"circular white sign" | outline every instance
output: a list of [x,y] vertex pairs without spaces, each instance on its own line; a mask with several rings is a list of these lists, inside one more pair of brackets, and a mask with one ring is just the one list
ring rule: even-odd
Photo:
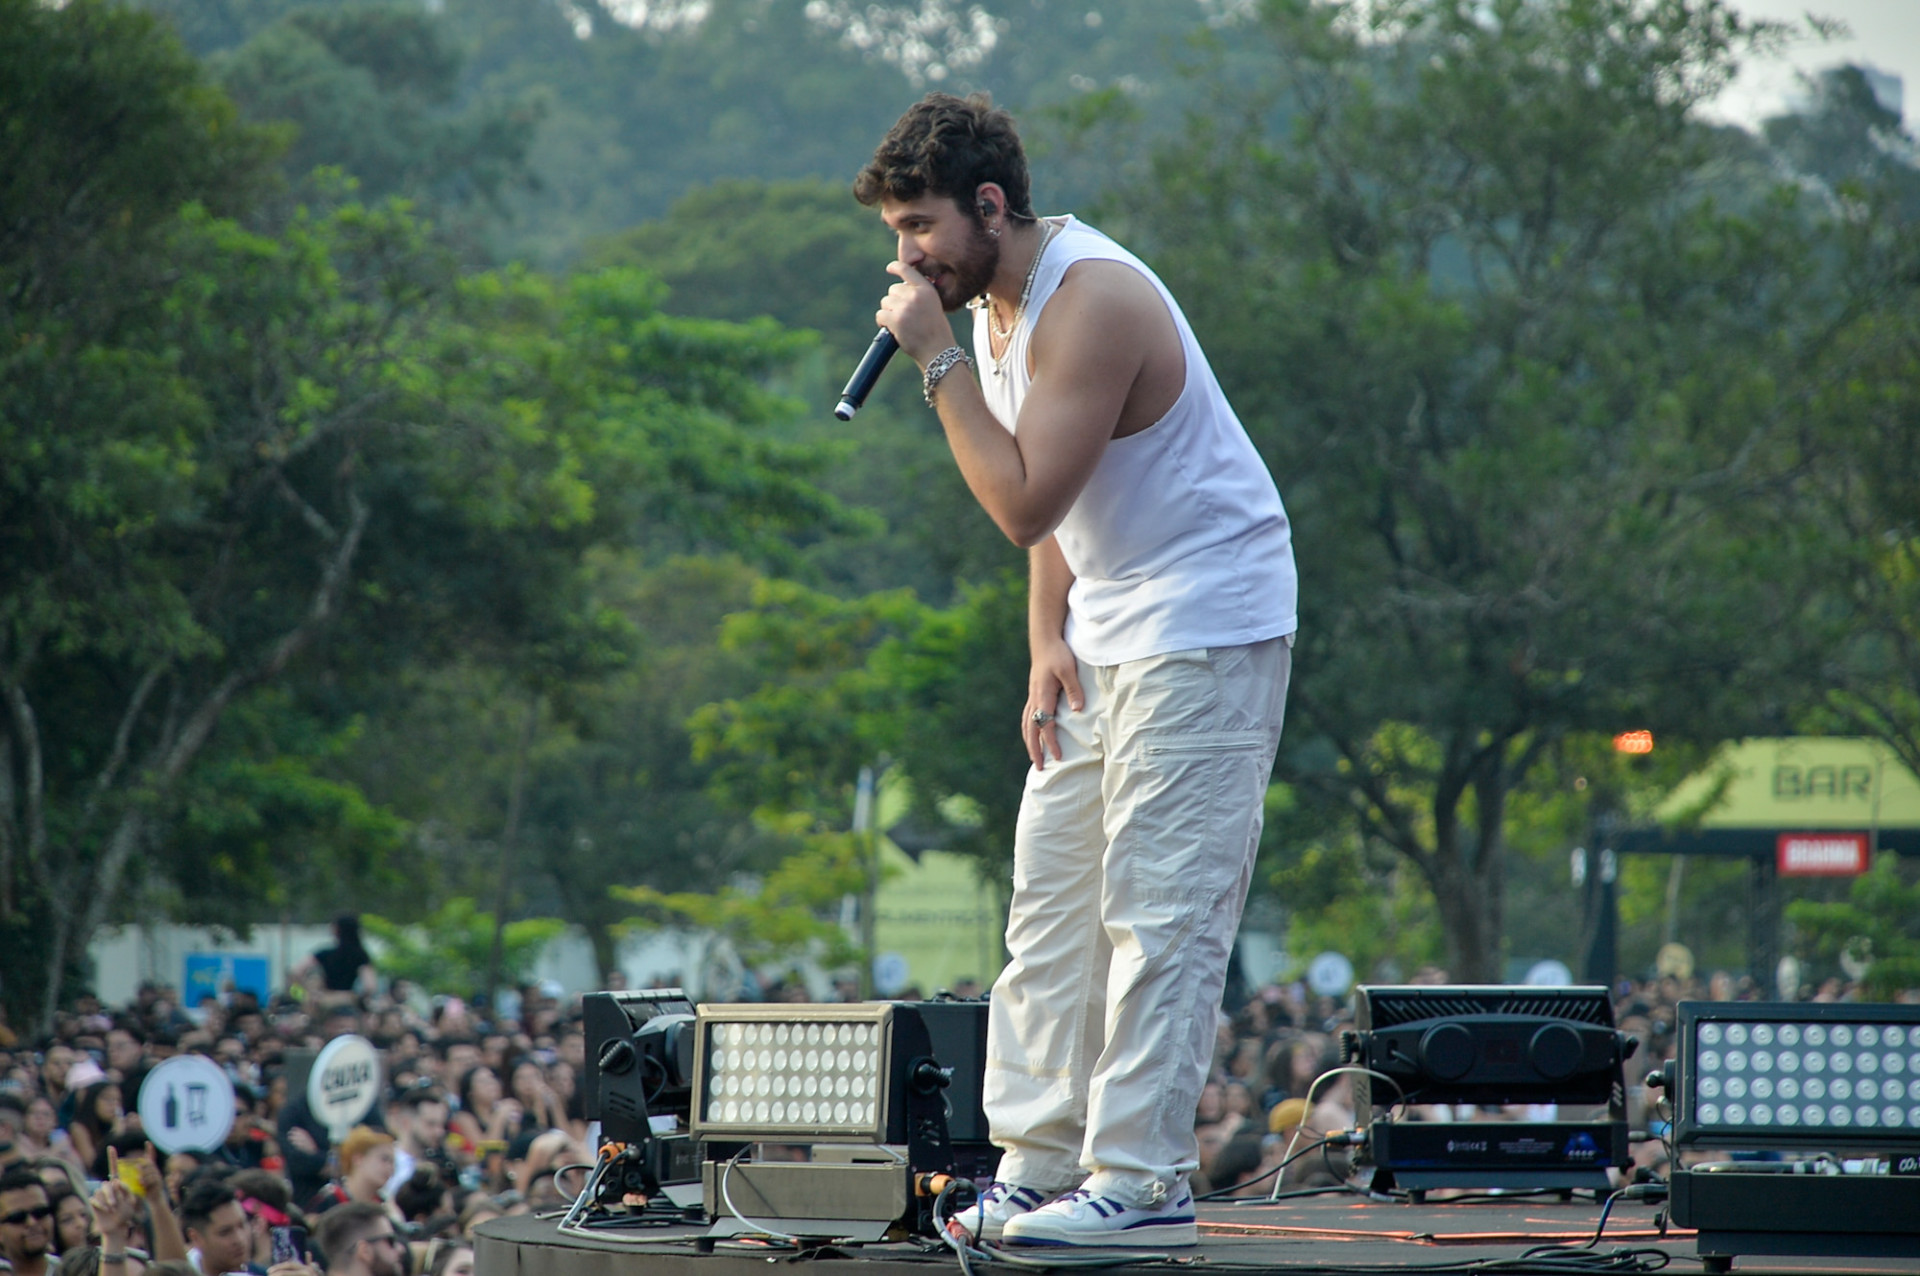
[[349,1034],[334,1039],[322,1049],[312,1065],[307,1090],[310,1109],[315,1120],[326,1127],[336,1141],[342,1138],[374,1108],[380,1094],[383,1080],[380,1056],[375,1047],[363,1037]]
[[1776,989],[1781,1000],[1797,1000],[1803,975],[1801,962],[1793,956],[1789,955],[1781,957],[1776,968]]
[[1524,983],[1528,986],[1541,987],[1571,987],[1574,983],[1574,978],[1570,969],[1565,963],[1555,959],[1546,959],[1536,962],[1527,970]]
[[1316,956],[1308,967],[1307,982],[1311,990],[1318,995],[1335,997],[1345,994],[1352,985],[1354,974],[1353,966],[1347,957],[1337,952],[1327,951]]
[[906,988],[910,979],[910,967],[907,958],[898,952],[883,952],[875,958],[873,968],[874,987],[876,994],[882,997],[895,997]]
[[187,1053],[164,1060],[145,1074],[137,1099],[137,1109],[145,1135],[162,1152],[217,1150],[224,1144],[234,1122],[236,1108],[234,1086],[225,1071],[209,1057]]

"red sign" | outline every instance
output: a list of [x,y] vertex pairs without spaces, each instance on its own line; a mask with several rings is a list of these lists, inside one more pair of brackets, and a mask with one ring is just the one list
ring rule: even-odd
[[1777,868],[1781,876],[1856,876],[1866,872],[1868,865],[1868,834],[1857,833],[1780,833],[1777,840]]

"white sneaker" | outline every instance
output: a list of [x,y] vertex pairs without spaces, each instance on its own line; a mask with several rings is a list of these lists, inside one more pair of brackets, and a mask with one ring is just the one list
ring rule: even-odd
[[1008,1221],[1046,1204],[1052,1195],[1030,1187],[996,1181],[983,1190],[975,1204],[948,1219],[947,1226],[957,1239],[968,1241],[999,1240]]
[[1003,1227],[1002,1242],[1011,1245],[1055,1246],[1188,1247],[1198,1245],[1193,1196],[1184,1181],[1159,1205],[1145,1208],[1129,1206],[1111,1197],[1080,1189],[1008,1220]]

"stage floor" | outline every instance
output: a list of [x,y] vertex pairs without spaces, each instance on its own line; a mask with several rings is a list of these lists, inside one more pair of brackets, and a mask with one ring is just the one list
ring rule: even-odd
[[[1601,1208],[1590,1199],[1520,1198],[1415,1204],[1373,1201],[1349,1194],[1272,1203],[1210,1203],[1199,1206],[1201,1243],[1197,1249],[1168,1251],[1180,1264],[1265,1272],[1381,1272],[1463,1268],[1472,1263],[1503,1259],[1501,1271],[1551,1270],[1515,1262],[1526,1250],[1545,1244],[1583,1245],[1592,1238]],[[724,1241],[711,1253],[697,1253],[693,1242],[705,1229],[650,1229],[629,1234],[646,1243],[560,1235],[556,1220],[521,1216],[490,1221],[477,1229],[477,1276],[606,1276],[629,1263],[648,1276],[745,1276],[766,1271],[766,1263],[793,1256],[786,1248]],[[1609,1216],[1600,1249],[1655,1248],[1670,1256],[1672,1272],[1700,1272],[1693,1234],[1675,1228],[1660,1236],[1654,1205],[1621,1201]],[[842,1247],[808,1256],[855,1265],[845,1276],[929,1276],[930,1265],[959,1269],[951,1251],[929,1252],[909,1243]],[[1920,1272],[1920,1252],[1910,1259],[1879,1259],[1740,1256],[1734,1272]],[[1143,1252],[1140,1260],[1107,1270],[1141,1272],[1168,1264]],[[1001,1264],[997,1270],[1010,1276],[1019,1269]],[[1028,1251],[1038,1260],[1050,1251]]]

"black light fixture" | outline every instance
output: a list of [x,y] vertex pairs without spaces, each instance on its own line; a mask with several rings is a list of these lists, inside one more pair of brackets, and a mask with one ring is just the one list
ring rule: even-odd
[[[978,1113],[978,1057],[967,1057],[967,1044],[984,1034],[984,1002],[700,1006],[695,1023],[690,1129],[703,1144],[776,1145],[802,1149],[809,1160],[752,1160],[708,1154],[703,1172],[704,1200],[717,1236],[753,1231],[785,1235],[875,1240],[885,1236],[932,1232],[931,1207],[938,1183],[970,1158],[956,1154],[952,1127],[984,1137],[984,1117]],[[965,1069],[954,1106],[956,1064]],[[944,1052],[935,1050],[934,1025],[944,1040]]]
[[688,1130],[692,1089],[694,1005],[679,988],[590,993],[581,1001],[586,1042],[583,1107],[586,1119],[600,1121],[602,1146],[618,1145],[618,1152],[603,1157],[592,1183],[603,1204],[615,1203],[630,1195],[669,1199],[681,1207],[699,1203],[699,1154]]
[[1678,1008],[1677,1056],[1647,1081],[1666,1092],[1673,1111],[1673,1142],[1679,1147],[1784,1154],[1778,1159],[1720,1161],[1675,1170],[1671,1179],[1673,1220],[1698,1232],[1698,1252],[1710,1271],[1726,1271],[1737,1254],[1910,1258],[1920,1253],[1920,1004],[1681,1002]]
[[[1624,1167],[1629,1160],[1622,1065],[1639,1043],[1615,1028],[1608,992],[1600,987],[1542,988],[1527,986],[1361,986],[1355,990],[1355,1030],[1342,1034],[1342,1061],[1366,1069],[1354,1081],[1356,1116],[1367,1137],[1360,1165],[1372,1167],[1375,1188],[1406,1188],[1418,1198],[1429,1190],[1448,1188],[1545,1188],[1606,1190],[1608,1167]],[[1391,1110],[1401,1104],[1562,1105],[1605,1107],[1606,1117],[1592,1120],[1423,1122],[1394,1117]]]

